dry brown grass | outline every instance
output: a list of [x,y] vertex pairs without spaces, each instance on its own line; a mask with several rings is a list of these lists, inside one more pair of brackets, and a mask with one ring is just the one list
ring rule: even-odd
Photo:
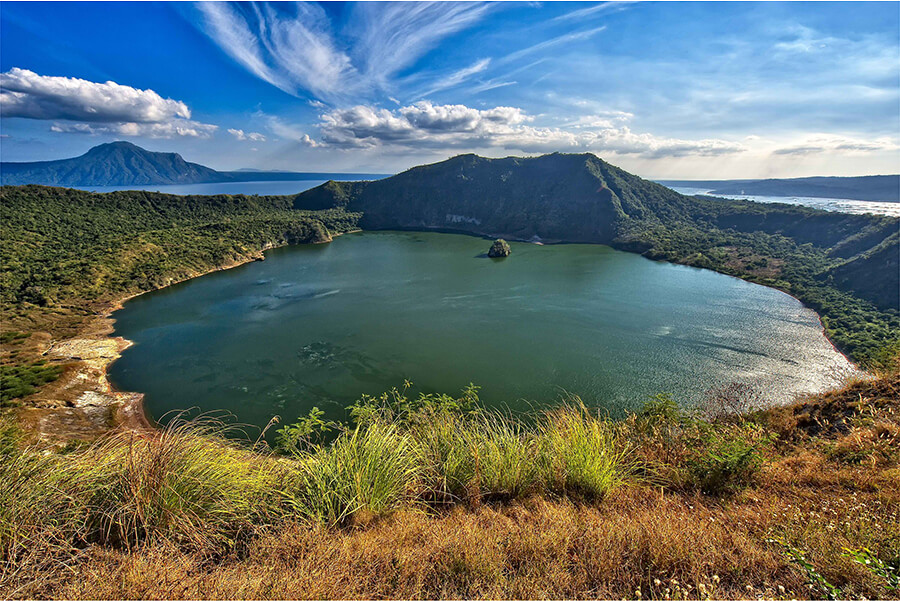
[[[813,507],[795,505],[770,494],[755,494],[727,506],[700,496],[675,496],[643,487],[616,492],[600,506],[589,507],[538,498],[503,507],[458,508],[439,517],[403,512],[363,529],[336,531],[290,525],[253,541],[246,549],[216,561],[160,543],[130,554],[93,548],[74,572],[24,594],[64,598],[636,598],[639,589],[643,598],[684,598],[803,598],[811,596],[803,572],[791,564],[779,547],[765,542],[766,534],[779,529],[800,540],[833,582],[844,587],[848,597],[877,598],[886,594],[880,583],[860,566],[839,558],[844,544],[858,544],[866,526],[858,524],[838,535],[825,529],[825,521],[809,522]],[[899,527],[898,515],[853,495],[839,507],[869,512],[886,527]]]
[[[900,395],[896,373],[871,382],[858,382],[798,406],[758,413],[751,418],[778,436],[753,484],[720,497],[643,480],[613,490],[601,501],[579,504],[561,497],[534,496],[509,504],[458,505],[446,511],[405,510],[343,528],[314,527],[290,522],[277,523],[226,552],[190,551],[161,537],[129,551],[98,545],[68,550],[35,562],[28,572],[0,572],[0,597],[93,598],[647,598],[822,598],[823,589],[810,587],[810,577],[772,538],[801,552],[822,576],[848,598],[900,598],[884,579],[845,556],[845,550],[866,547],[884,561],[900,561],[900,469],[897,462]],[[643,455],[647,459],[672,451],[651,438]]]

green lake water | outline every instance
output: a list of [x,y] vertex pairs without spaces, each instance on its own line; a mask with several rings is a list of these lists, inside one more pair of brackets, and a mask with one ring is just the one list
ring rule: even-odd
[[337,418],[361,393],[378,394],[409,379],[418,391],[457,392],[470,381],[479,385],[485,404],[523,410],[558,403],[563,393],[577,394],[588,404],[607,408],[614,416],[637,407],[651,395],[667,392],[684,405],[693,405],[715,388],[737,382],[755,387],[768,402],[787,402],[797,393],[817,391],[833,383],[833,375],[850,367],[823,336],[817,316],[787,294],[705,270],[657,262],[599,245],[536,245],[513,243],[510,258],[487,259],[490,240],[444,233],[368,232],[343,235],[330,244],[288,247],[266,252],[266,260],[219,272],[132,299],[116,315],[116,334],[136,342],[111,368],[110,377],[117,389],[144,392],[147,414],[162,421],[168,412],[185,409],[232,412],[240,422],[264,426],[274,414],[289,422],[315,405]]

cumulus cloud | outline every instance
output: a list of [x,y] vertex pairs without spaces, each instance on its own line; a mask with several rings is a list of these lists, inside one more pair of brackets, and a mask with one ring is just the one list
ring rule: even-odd
[[190,137],[207,138],[215,132],[218,126],[187,120],[180,120],[166,123],[125,123],[103,124],[54,122],[49,130],[56,133],[75,133],[95,135],[104,134],[112,134],[122,136],[158,138]]
[[263,134],[255,132],[245,132],[241,129],[231,129],[231,128],[226,131],[240,141],[266,142],[266,138]]
[[109,81],[102,83],[75,78],[51,76],[43,76],[26,69],[14,68],[5,73],[0,73],[0,115],[4,118],[23,118],[41,120],[66,121],[75,123],[55,123],[50,129],[55,132],[78,133],[115,133],[123,135],[159,137],[189,136],[194,137],[206,137],[216,130],[216,126],[191,120],[191,112],[184,102],[162,97],[153,90],[143,90]]
[[[482,148],[498,148],[529,153],[561,151],[572,152],[587,151],[639,155],[652,158],[694,155],[712,156],[741,152],[746,148],[738,143],[718,139],[687,140],[660,137],[647,133],[635,133],[625,124],[631,117],[629,113],[613,112],[588,117],[567,127],[544,127],[533,125],[534,118],[520,108],[503,106],[486,109],[477,109],[461,105],[438,105],[426,100],[392,110],[364,105],[324,112],[319,123],[320,145],[342,148],[365,148],[388,147],[399,149]],[[295,140],[301,136],[300,131],[294,131]]]

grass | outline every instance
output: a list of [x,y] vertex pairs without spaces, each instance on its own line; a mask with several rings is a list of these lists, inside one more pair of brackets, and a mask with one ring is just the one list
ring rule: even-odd
[[[895,577],[900,559],[900,435],[900,375],[895,373],[851,385],[798,405],[709,421],[685,413],[660,398],[626,420],[613,422],[574,402],[524,419],[479,409],[470,389],[462,404],[446,396],[407,400],[404,391],[357,404],[360,423],[342,426],[331,442],[315,439],[315,428],[305,428],[310,439],[282,455],[234,435],[212,420],[176,421],[157,432],[121,432],[57,453],[23,445],[22,434],[5,422],[0,433],[0,596],[13,598],[380,597],[820,598],[824,596],[896,598]],[[733,472],[725,486],[703,486],[704,478]],[[851,445],[854,454],[833,452]]]
[[44,361],[37,361],[27,365],[0,365],[0,407],[13,404],[13,399],[24,397],[34,393],[40,386],[58,379],[64,369],[59,365],[46,365]]
[[290,491],[291,504],[303,519],[335,526],[354,516],[381,516],[413,500],[420,470],[419,449],[412,438],[393,424],[376,422],[364,428],[360,426],[339,436],[332,444],[295,455],[296,489]]

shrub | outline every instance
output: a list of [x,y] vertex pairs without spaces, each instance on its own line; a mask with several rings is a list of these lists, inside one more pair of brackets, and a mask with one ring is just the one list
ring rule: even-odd
[[58,379],[63,370],[61,366],[53,365],[46,365],[44,361],[38,361],[28,365],[0,365],[0,406],[11,404],[12,399],[25,397],[36,392],[38,387]]
[[283,454],[297,453],[305,446],[320,443],[325,435],[341,426],[335,422],[322,419],[325,413],[317,407],[313,407],[306,416],[302,417],[292,424],[276,430],[276,440],[275,449]]
[[751,484],[762,465],[761,447],[769,439],[753,440],[752,427],[714,428],[700,426],[698,435],[694,440],[695,453],[687,461],[687,471],[690,484],[707,494],[716,495],[735,490]]

